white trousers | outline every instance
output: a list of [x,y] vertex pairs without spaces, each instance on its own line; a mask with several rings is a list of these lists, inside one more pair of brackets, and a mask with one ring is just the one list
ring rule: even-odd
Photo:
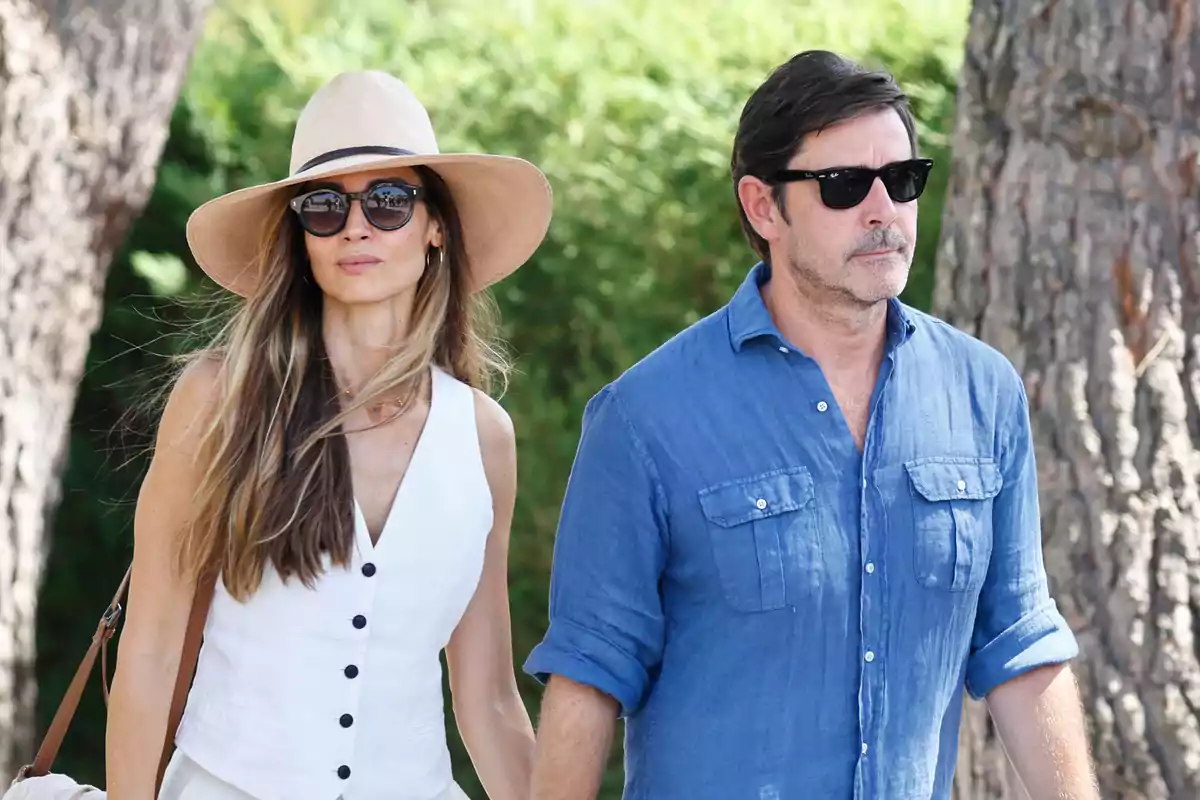
[[176,749],[166,769],[158,800],[255,800],[255,798],[220,779],[213,775]]
[[[165,773],[158,800],[258,800],[252,796],[218,778],[197,764],[177,749],[172,756]],[[470,800],[455,782],[448,789],[432,800]]]

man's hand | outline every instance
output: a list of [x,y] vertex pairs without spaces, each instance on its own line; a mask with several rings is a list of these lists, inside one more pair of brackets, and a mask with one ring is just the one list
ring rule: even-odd
[[1090,758],[1084,717],[1076,684],[1068,666],[1061,664],[1034,669],[996,687],[987,697],[988,706],[1008,755],[1032,800],[1101,800]]

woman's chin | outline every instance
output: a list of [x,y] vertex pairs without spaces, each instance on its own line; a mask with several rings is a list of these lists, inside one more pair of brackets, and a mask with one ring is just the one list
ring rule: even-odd
[[398,282],[394,280],[381,280],[382,276],[378,270],[371,270],[356,274],[338,274],[331,280],[317,281],[327,300],[349,306],[371,305],[389,302],[405,294],[415,291],[416,281]]
[[333,291],[326,291],[326,302],[332,301],[343,306],[367,306],[383,304],[395,297],[397,293],[386,289],[386,287],[374,287],[370,286],[352,287],[339,286]]

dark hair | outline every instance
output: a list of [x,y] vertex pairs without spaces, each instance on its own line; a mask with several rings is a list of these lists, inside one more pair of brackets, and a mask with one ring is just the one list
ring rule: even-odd
[[[908,133],[914,157],[917,153],[915,126],[907,97],[889,73],[868,69],[845,57],[824,50],[810,50],[798,54],[776,69],[750,97],[743,109],[733,147],[731,169],[734,193],[743,230],[751,246],[765,262],[769,262],[768,244],[752,227],[737,195],[738,184],[744,176],[751,175],[763,179],[786,167],[807,136],[871,110],[890,107],[898,113]],[[787,219],[782,185],[774,185],[773,199]]]

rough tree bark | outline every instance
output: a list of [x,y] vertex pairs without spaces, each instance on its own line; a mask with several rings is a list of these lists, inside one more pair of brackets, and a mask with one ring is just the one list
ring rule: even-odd
[[[938,314],[1004,351],[1024,377],[1037,441],[1046,563],[1056,598],[1079,638],[1083,655],[1076,665],[1091,723],[1091,740],[1105,799],[1200,798],[1200,406],[1200,0],[976,0],[960,85],[957,126],[934,305]],[[956,796],[964,800],[1023,797],[983,707],[972,703],[962,736]]]
[[209,0],[0,0],[0,779],[6,785],[16,767],[33,756],[35,604],[43,560],[43,530],[55,504],[69,421],[90,337],[100,319],[103,282],[114,251],[148,198],[173,109]]

